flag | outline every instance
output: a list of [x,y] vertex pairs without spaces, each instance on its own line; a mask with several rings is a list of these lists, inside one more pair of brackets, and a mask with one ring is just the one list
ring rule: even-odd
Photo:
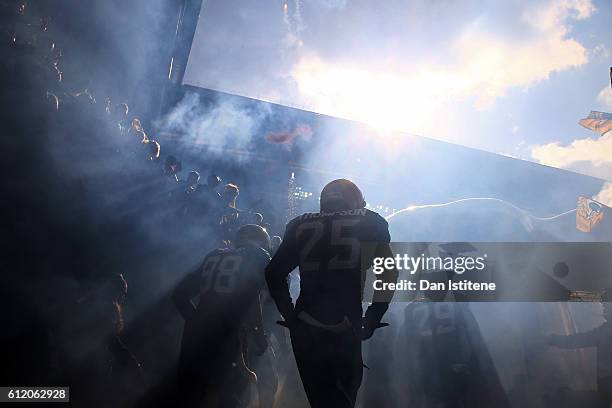
[[578,198],[578,203],[576,215],[576,228],[583,232],[589,232],[604,218],[604,206],[600,203],[594,200],[582,196]]
[[604,112],[591,111],[587,118],[581,119],[578,123],[582,126],[590,130],[594,131],[603,135],[611,130],[612,130],[612,114]]

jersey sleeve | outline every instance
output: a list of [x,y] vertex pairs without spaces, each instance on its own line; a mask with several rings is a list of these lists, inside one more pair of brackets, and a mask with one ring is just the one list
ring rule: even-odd
[[244,327],[248,338],[254,347],[255,355],[261,355],[267,347],[267,341],[264,328],[262,312],[262,308],[260,300],[259,292],[256,293],[252,293],[249,299],[249,305],[247,313],[245,317]]
[[388,223],[383,217],[378,214],[374,213],[373,222],[374,226],[373,227],[374,234],[373,239],[374,242],[389,244],[391,240]]
[[[376,213],[372,213],[372,237],[367,239],[377,244],[374,252],[374,256],[383,258],[394,257],[389,244],[391,240],[387,221],[383,217]],[[366,311],[365,316],[367,321],[371,324],[376,324],[381,321],[388,308],[389,302],[393,299],[394,291],[388,289],[383,291],[375,291],[371,304]],[[379,277],[384,283],[393,283],[397,281],[398,277],[398,271],[394,268],[390,269],[386,269]]]
[[176,307],[185,320],[189,319],[195,309],[192,300],[196,297],[199,292],[199,288],[201,275],[201,264],[197,268],[184,277],[176,287],[172,294],[172,299]]
[[257,283],[257,287],[258,293],[263,289],[264,289],[266,284],[265,279],[265,271],[271,259],[269,253],[265,250],[261,248],[254,248],[254,251],[251,256],[253,260],[252,266],[255,277]]
[[195,309],[195,306],[192,301],[200,292],[200,287],[202,276],[204,266],[210,257],[223,253],[223,250],[214,250],[207,255],[204,259],[197,267],[181,280],[172,293],[172,299],[175,305],[183,317],[187,319]]
[[288,224],[285,233],[284,238],[276,253],[267,267],[265,274],[266,280],[270,294],[283,318],[288,321],[293,319],[294,309],[289,290],[288,279],[289,273],[298,266],[299,260],[295,232],[295,220]]

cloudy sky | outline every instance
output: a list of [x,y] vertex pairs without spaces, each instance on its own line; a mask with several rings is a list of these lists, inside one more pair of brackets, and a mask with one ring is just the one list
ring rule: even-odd
[[185,78],[187,83],[368,123],[382,129],[400,130],[579,172],[612,180],[612,133],[602,137],[579,126],[576,122],[592,110],[612,111],[609,69],[612,64],[612,2],[608,0],[414,0],[377,2],[366,0],[205,0]]

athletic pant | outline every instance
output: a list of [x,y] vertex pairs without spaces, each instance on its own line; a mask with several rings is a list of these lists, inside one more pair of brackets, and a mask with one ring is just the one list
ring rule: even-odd
[[299,320],[291,330],[291,340],[294,354],[302,382],[309,401],[312,408],[350,408],[354,407],[358,391],[362,381],[363,367],[361,349],[361,336],[353,327],[340,334],[334,333],[327,330],[311,326]]

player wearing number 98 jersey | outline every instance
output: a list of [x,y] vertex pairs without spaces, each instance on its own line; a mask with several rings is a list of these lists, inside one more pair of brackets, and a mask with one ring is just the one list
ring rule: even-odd
[[[359,188],[349,180],[341,179],[330,182],[321,193],[321,211],[317,213],[306,213],[289,222],[282,243],[266,270],[266,278],[270,293],[290,330],[293,351],[307,396],[312,407],[353,407],[362,377],[361,341],[371,336],[387,309],[390,295],[370,306],[363,319],[362,296],[365,272],[371,265],[372,259],[361,260],[363,243],[372,243],[375,250],[371,252],[372,256],[393,256],[389,247],[390,238],[387,222],[379,215],[365,208],[365,202]],[[288,274],[299,265],[300,275],[300,293],[294,308],[289,292],[287,281]],[[394,270],[387,275],[386,280],[395,280],[398,273]]]
[[[269,261],[270,239],[265,229],[256,225],[245,225],[238,230],[234,248],[215,250],[208,254],[199,268],[184,279],[174,291],[173,300],[185,320],[179,363],[179,393],[184,406],[213,406],[238,407],[244,403],[243,398],[249,382],[255,377],[245,364],[243,350],[260,356],[265,351],[267,344],[263,328],[259,294],[264,284],[264,270]],[[192,302],[199,294],[197,305]]]

